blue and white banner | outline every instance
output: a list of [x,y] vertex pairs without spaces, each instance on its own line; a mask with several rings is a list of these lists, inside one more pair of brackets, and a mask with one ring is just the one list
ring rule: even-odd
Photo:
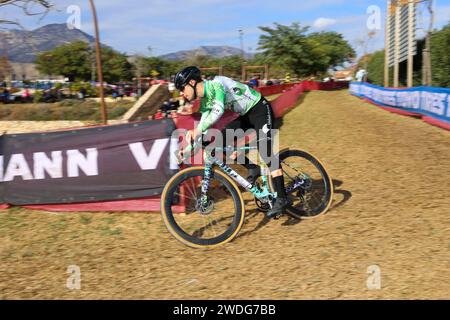
[[398,109],[420,114],[431,117],[437,120],[450,124],[450,88],[424,87],[416,87],[404,89],[396,89],[386,88],[366,83],[358,82],[352,82],[350,85],[350,93],[357,96],[367,99],[379,105]]

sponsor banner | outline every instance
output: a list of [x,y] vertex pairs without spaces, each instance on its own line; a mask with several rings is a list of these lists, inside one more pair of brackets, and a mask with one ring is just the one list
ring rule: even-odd
[[380,106],[394,108],[433,118],[445,124],[450,124],[450,109],[449,105],[450,97],[450,89],[446,88],[426,87],[418,87],[402,89],[385,88],[365,83],[357,82],[350,83],[350,93],[357,96],[364,98]]
[[0,137],[0,202],[15,205],[60,204],[141,198],[160,194],[165,184],[178,168],[175,157],[171,156],[177,148],[178,141],[170,139],[175,126],[171,119],[157,121],[149,121],[121,125],[105,126],[67,131],[4,135]]

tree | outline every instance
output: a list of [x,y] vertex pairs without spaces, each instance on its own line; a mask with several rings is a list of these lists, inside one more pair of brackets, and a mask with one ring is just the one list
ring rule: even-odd
[[265,61],[293,72],[300,76],[304,76],[317,75],[326,72],[329,68],[339,64],[355,56],[355,52],[341,34],[334,32],[307,33],[309,29],[309,26],[301,27],[299,23],[293,23],[290,27],[275,23],[275,28],[265,27],[259,27],[263,32],[267,33],[260,36],[259,45],[259,49],[263,50],[262,56]]
[[225,74],[233,78],[240,78],[242,73],[242,60],[241,56],[237,55],[226,57],[225,57],[221,59],[217,62],[216,66],[222,66],[224,74]]
[[342,35],[336,32],[320,32],[318,33],[313,33],[308,36],[308,40],[312,43],[312,49],[311,53],[315,58],[311,68],[312,73],[321,72],[326,72],[331,67],[339,65],[355,57],[355,51],[343,37]]
[[385,54],[384,50],[380,50],[362,57],[359,61],[358,65],[358,69],[364,68],[367,63],[367,72],[368,76],[367,80],[372,83],[376,85],[383,86],[384,84],[384,64]]
[[434,86],[445,87],[450,87],[450,22],[439,31],[434,31],[431,35],[430,43],[431,51],[432,82]]
[[172,61],[165,60],[158,57],[149,57],[139,56],[135,59],[134,66],[135,75],[139,77],[142,76],[151,76],[152,71],[158,72],[158,76],[162,78],[169,78],[176,73],[179,69],[181,63]]
[[309,27],[301,27],[299,23],[295,23],[290,27],[275,23],[276,28],[264,27],[258,27],[264,32],[269,34],[267,35],[261,35],[259,41],[259,49],[264,50],[262,55],[266,61],[272,61],[276,64],[291,70],[300,76],[304,76],[308,75],[310,67],[313,63],[310,53],[311,48],[307,40],[306,32],[308,31]]
[[[38,55],[36,59],[36,67],[41,73],[51,75],[61,75],[67,77],[72,81],[86,81],[91,78],[92,70],[92,58],[93,54],[92,49],[88,43],[82,41],[78,41],[69,44],[60,46],[50,51],[43,52]],[[131,65],[124,54],[119,53],[108,47],[102,47],[102,54],[104,81],[111,82],[130,80],[132,76]]]
[[72,81],[85,81],[90,79],[91,75],[91,50],[89,44],[81,41],[78,41],[70,44],[60,46],[52,50],[38,54],[36,60],[36,67],[39,72],[49,75],[61,75],[67,77]]
[[126,55],[119,53],[108,47],[103,47],[102,50],[103,74],[104,81],[108,82],[127,81],[131,80],[133,76],[132,69],[132,65],[128,61]]

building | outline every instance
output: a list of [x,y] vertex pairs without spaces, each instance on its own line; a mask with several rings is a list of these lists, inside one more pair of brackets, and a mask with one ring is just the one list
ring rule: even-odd
[[42,74],[36,69],[36,65],[32,63],[25,63],[9,62],[11,67],[10,74],[6,76],[6,80],[11,81],[21,81],[25,80],[34,81],[42,79],[55,80],[64,80],[64,77],[60,76],[51,76]]

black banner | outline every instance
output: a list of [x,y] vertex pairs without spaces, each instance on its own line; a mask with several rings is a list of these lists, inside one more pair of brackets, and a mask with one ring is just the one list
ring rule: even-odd
[[171,140],[171,133],[176,129],[172,120],[161,120],[110,126],[97,127],[56,132],[4,135],[0,137],[0,185],[0,202],[14,205],[55,204],[117,200],[146,197],[160,194],[165,184],[177,169],[176,161],[170,156],[177,147],[177,140]]

